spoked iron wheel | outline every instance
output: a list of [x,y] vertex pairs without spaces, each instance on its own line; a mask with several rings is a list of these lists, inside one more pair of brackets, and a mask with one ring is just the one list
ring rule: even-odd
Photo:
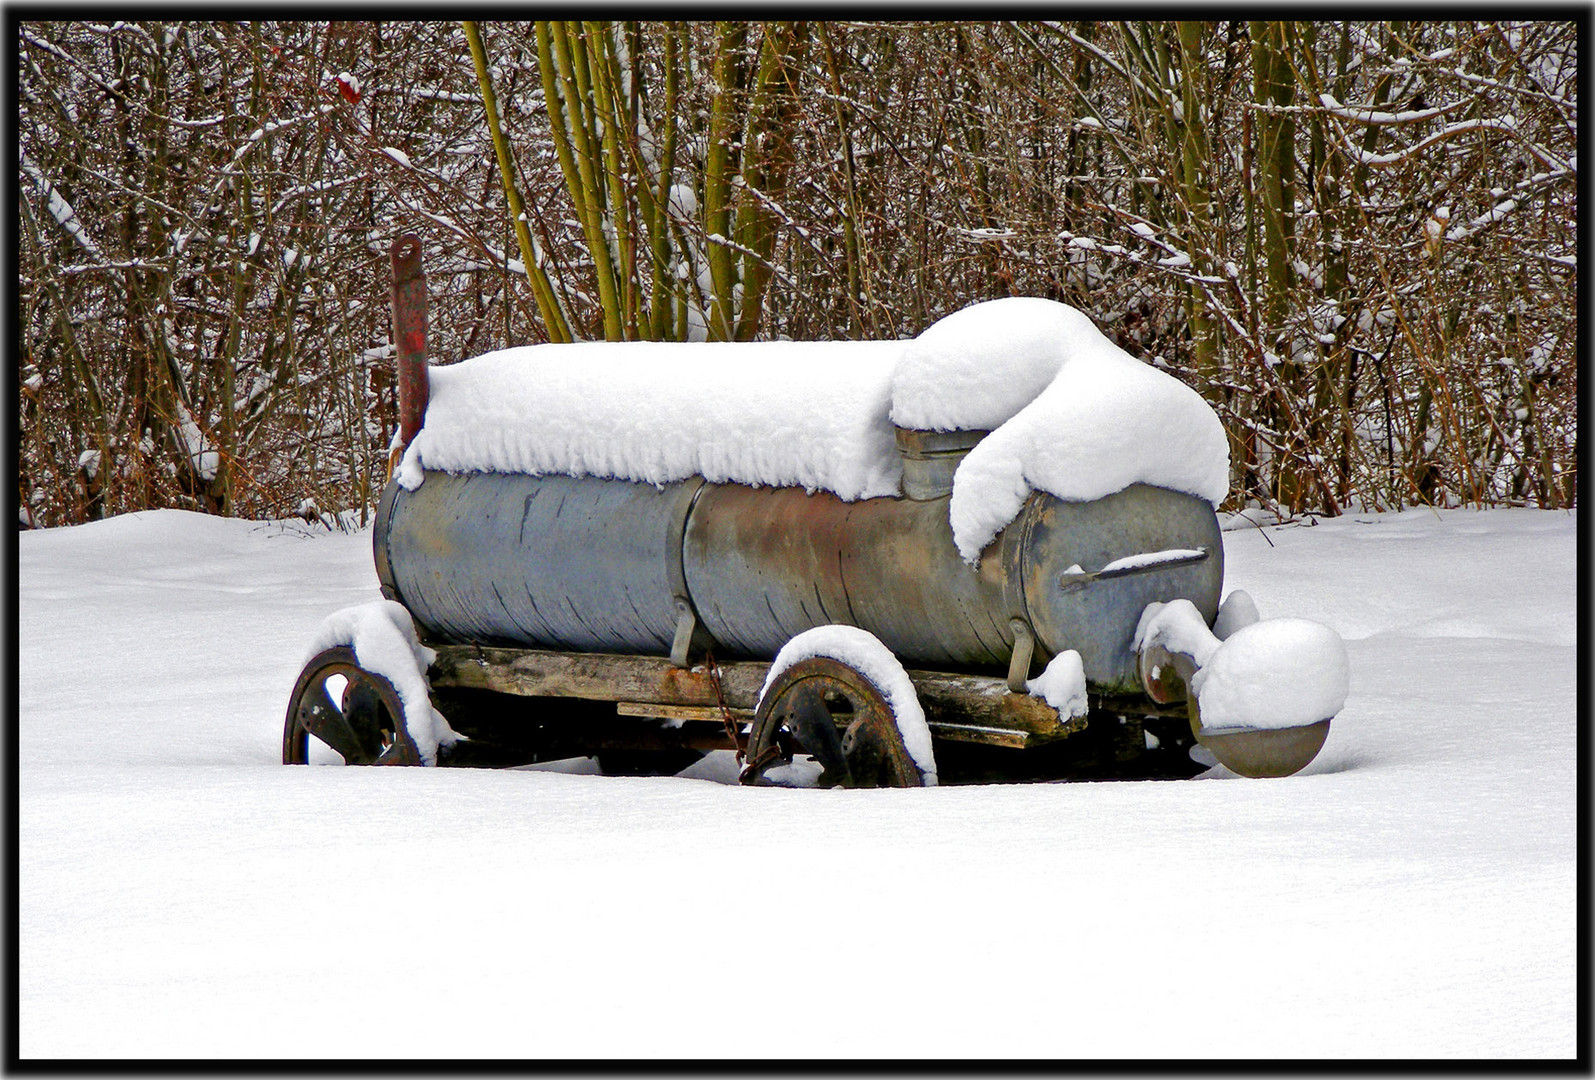
[[753,719],[742,783],[779,786],[858,787],[920,787],[925,782],[906,748],[889,703],[873,683],[848,664],[826,657],[816,657],[797,662],[783,672],[763,697]]
[[296,682],[286,715],[282,759],[285,764],[334,763],[333,755],[350,765],[380,764],[419,765],[420,757],[404,728],[402,703],[390,680],[360,667],[351,648],[339,646],[322,651],[310,660]]

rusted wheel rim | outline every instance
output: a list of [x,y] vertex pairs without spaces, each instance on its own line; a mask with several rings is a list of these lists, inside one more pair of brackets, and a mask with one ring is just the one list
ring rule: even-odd
[[743,784],[772,783],[767,774],[803,755],[811,756],[822,769],[815,787],[923,787],[923,779],[905,746],[890,705],[875,685],[847,663],[826,657],[816,657],[795,663],[780,675],[763,698],[753,720]]
[[351,648],[341,646],[321,651],[308,662],[295,684],[285,719],[282,759],[285,764],[310,764],[315,743],[324,744],[347,764],[419,764],[419,755],[404,728],[401,700],[392,684],[384,677],[361,668]]

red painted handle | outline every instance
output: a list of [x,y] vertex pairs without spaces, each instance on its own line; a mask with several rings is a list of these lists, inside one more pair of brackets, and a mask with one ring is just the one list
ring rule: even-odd
[[427,297],[426,278],[422,265],[420,240],[413,234],[405,234],[395,240],[390,249],[392,276],[391,304],[393,337],[396,344],[401,448],[407,446],[421,427],[429,399],[427,336]]

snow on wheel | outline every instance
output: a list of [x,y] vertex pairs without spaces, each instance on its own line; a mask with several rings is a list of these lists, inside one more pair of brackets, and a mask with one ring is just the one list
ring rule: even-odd
[[360,667],[351,647],[337,646],[319,651],[304,667],[294,687],[285,719],[282,756],[283,764],[306,764],[331,761],[321,748],[328,749],[346,764],[420,764],[420,756],[405,729],[400,696],[389,679]]
[[1309,765],[1326,741],[1331,721],[1345,703],[1349,689],[1349,662],[1343,641],[1333,629],[1310,620],[1294,618],[1257,619],[1255,605],[1243,594],[1244,617],[1218,621],[1226,636],[1216,635],[1188,599],[1149,605],[1142,614],[1133,641],[1144,690],[1158,704],[1187,699],[1192,733],[1217,761],[1238,775],[1254,778],[1289,776]]
[[1311,762],[1326,741],[1332,719],[1344,705],[1349,689],[1349,663],[1343,641],[1331,628],[1304,618],[1279,618],[1252,622],[1233,631],[1210,655],[1190,682],[1197,708],[1193,711],[1193,733],[1228,769],[1242,776],[1258,778],[1292,775]]
[[753,719],[742,783],[788,786],[899,787],[933,786],[937,782],[928,726],[909,677],[889,650],[873,635],[854,626],[821,626],[794,637],[778,654],[767,677]]

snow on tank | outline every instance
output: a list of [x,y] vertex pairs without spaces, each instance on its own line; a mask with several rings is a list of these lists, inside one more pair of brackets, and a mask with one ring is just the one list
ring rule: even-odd
[[949,510],[956,547],[968,563],[1017,515],[1032,490],[1072,501],[1091,501],[1140,483],[1198,496],[1216,507],[1228,490],[1228,446],[1221,422],[1199,394],[1162,371],[1133,358],[1104,337],[1089,317],[1068,305],[1040,298],[1005,298],[972,305],[937,322],[913,339],[874,342],[628,343],[549,344],[505,349],[430,370],[431,397],[422,429],[408,447],[395,477],[409,491],[419,487],[427,470],[595,476],[661,485],[700,475],[712,482],[831,491],[846,502],[903,493],[903,465],[894,428],[932,432],[989,431],[956,467]]

